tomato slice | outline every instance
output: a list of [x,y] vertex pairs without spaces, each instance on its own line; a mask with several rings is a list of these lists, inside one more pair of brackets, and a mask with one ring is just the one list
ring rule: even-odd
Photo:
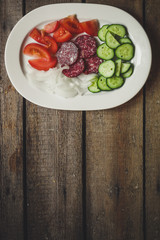
[[44,29],[42,29],[40,30],[41,36],[43,39],[46,34],[46,31],[45,33]]
[[36,28],[34,28],[31,32],[29,36],[35,40],[36,41],[40,43],[45,44],[54,55],[57,52],[58,48],[58,46],[56,42],[51,36],[47,36],[44,30],[40,30],[40,31]]
[[44,30],[40,31],[36,28],[35,28],[30,32],[29,36],[36,41],[43,44],[45,43],[44,40],[44,33],[43,31]]
[[51,68],[55,67],[57,63],[57,59],[58,58],[54,57],[49,61],[48,61],[45,59],[34,59],[28,60],[29,64],[34,68],[38,70],[42,70],[47,71]]
[[58,29],[59,25],[59,21],[56,21],[52,22],[44,26],[44,28],[45,32],[50,33],[52,33]]
[[68,41],[72,38],[72,34],[64,28],[61,26],[54,32],[53,37],[54,38],[56,42],[64,42]]
[[67,17],[60,20],[60,22],[61,26],[62,26],[71,33],[73,34],[74,33],[81,33],[82,31],[82,30],[81,26],[77,18],[76,19],[76,15],[71,15]]
[[44,36],[45,45],[46,45],[48,49],[53,53],[51,54],[55,54],[57,52],[58,48],[58,46],[56,42],[53,38],[54,37],[48,36]]
[[24,49],[23,48],[23,53],[26,55],[33,56],[38,58],[42,58],[47,60],[50,61],[51,59],[51,55],[47,49],[47,48],[39,44],[35,43],[31,43],[27,45],[26,45]]
[[98,20],[94,19],[89,21],[83,22],[80,23],[80,24],[84,32],[85,32],[90,35],[95,36],[99,35],[98,34],[99,27],[99,23]]

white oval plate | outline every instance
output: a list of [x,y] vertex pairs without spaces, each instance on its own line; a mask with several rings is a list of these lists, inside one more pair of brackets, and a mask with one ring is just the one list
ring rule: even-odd
[[[96,110],[113,108],[126,102],[136,95],[146,82],[151,66],[151,49],[149,40],[144,30],[137,20],[124,11],[117,8],[106,5],[74,3],[68,3],[64,4],[53,4],[37,8],[26,15],[15,25],[8,38],[5,50],[5,63],[8,75],[15,89],[25,98],[35,104],[48,108],[68,110]],[[73,98],[67,99],[46,93],[31,87],[26,78],[22,70],[20,60],[22,42],[31,29],[44,22],[57,20],[72,14],[77,14],[78,20],[83,20],[98,19],[101,27],[104,24],[118,23],[126,26],[130,36],[135,45],[135,56],[133,61],[134,67],[134,73],[130,78],[126,80],[124,86],[119,89],[109,92],[103,92],[95,94],[90,93],[83,96],[77,96]]]

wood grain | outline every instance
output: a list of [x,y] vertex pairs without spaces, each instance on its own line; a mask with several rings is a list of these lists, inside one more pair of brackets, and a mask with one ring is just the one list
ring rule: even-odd
[[11,84],[7,76],[4,64],[4,51],[6,40],[11,30],[16,23],[22,16],[22,1],[13,1],[7,0],[5,1],[1,1],[0,14],[0,240],[12,240],[23,239],[23,100]]
[[[73,112],[59,111],[42,108],[27,102],[26,105],[26,137],[27,143],[26,147],[27,157],[27,195],[28,235],[28,239],[32,240],[39,239],[52,239],[56,240],[73,239],[83,239],[82,218],[83,218],[82,209],[82,112]],[[56,1],[43,1],[26,1],[26,13],[38,6],[53,3]]]
[[160,47],[160,7],[159,9],[160,2],[157,0],[153,1],[147,0],[145,8],[146,29],[150,39],[153,53],[152,60],[153,58],[151,73],[147,82],[146,87],[146,119],[145,117],[146,125],[146,239],[149,240],[151,239],[156,240],[160,239],[160,163],[159,159],[160,155],[160,101],[159,97],[160,95],[159,91],[160,87],[159,57],[159,51],[157,51]]
[[[134,98],[122,106],[109,110],[90,112],[86,112],[86,208],[87,239],[115,240],[126,240],[130,239],[143,240],[143,93],[142,91]],[[125,1],[100,1],[97,3],[110,4],[119,7],[122,9],[126,10],[135,16],[135,11],[137,15],[136,17],[142,21],[142,1],[130,1],[128,5]]]
[[143,2],[142,0],[137,0],[131,1],[133,0],[128,1],[128,4],[126,4],[126,0],[97,0],[99,1],[92,0],[88,0],[85,2],[90,3],[95,3],[108,5],[112,6],[117,7],[125,11],[126,11],[131,14],[139,21],[142,23],[143,19],[142,18]]

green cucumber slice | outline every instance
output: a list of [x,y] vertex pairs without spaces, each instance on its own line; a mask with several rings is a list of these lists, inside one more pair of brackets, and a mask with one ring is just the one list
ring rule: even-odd
[[111,91],[112,89],[107,85],[106,78],[102,76],[100,76],[98,80],[98,86],[101,90],[106,91]]
[[109,30],[106,34],[106,37],[105,38],[107,46],[113,49],[116,49],[120,44],[115,38],[112,34],[111,32],[110,34]]
[[99,69],[98,70],[101,75],[107,78],[110,77],[112,77],[115,71],[115,64],[112,60],[108,60],[104,62],[99,65]]
[[115,51],[115,55],[119,58],[123,60],[127,60],[125,61],[131,60],[134,56],[134,47],[133,45],[129,43],[124,43],[126,44],[123,44],[118,47],[117,48]]
[[118,41],[122,44],[125,43],[132,43],[132,41],[127,37],[126,38],[122,38]]
[[98,57],[105,60],[109,60],[113,58],[114,56],[114,50],[110,48],[104,43],[100,45],[97,49],[97,53]]
[[124,80],[121,76],[117,77],[118,76],[114,76],[112,77],[107,79],[107,84],[110,88],[115,89],[119,88],[124,84]]
[[121,72],[122,74],[128,71],[131,65],[130,63],[122,63],[121,68]]
[[97,81],[98,83],[98,77],[96,77],[91,80],[92,84],[88,87],[88,90],[93,93],[96,93],[101,91],[98,87]]
[[109,31],[121,37],[124,37],[126,34],[126,30],[124,26],[119,24],[113,24],[108,27],[108,31]]
[[121,75],[125,78],[128,78],[132,75],[133,71],[133,67],[131,66],[127,72]]
[[115,61],[116,67],[115,74],[118,78],[120,76],[121,70],[122,61],[123,60],[119,59]]
[[105,42],[105,36],[108,30],[108,26],[110,25],[107,24],[105,25],[103,25],[98,32],[98,36],[100,40]]

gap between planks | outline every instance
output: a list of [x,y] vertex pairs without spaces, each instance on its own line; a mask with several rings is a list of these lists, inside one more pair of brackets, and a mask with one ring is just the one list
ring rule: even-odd
[[[146,162],[145,164],[146,156],[146,110],[145,112],[146,106],[146,89],[144,85],[143,92],[143,236],[144,240],[146,240]],[[145,15],[146,7],[145,0],[143,0],[143,26],[145,30],[145,23],[146,13]]]
[[[23,98],[23,224],[24,236],[24,240],[28,240],[28,236],[27,219],[27,174],[26,157],[26,100],[27,99]],[[22,15],[23,17],[26,13],[26,4],[25,0],[22,0]]]
[[86,235],[87,237],[86,230],[87,232],[86,221],[86,113],[84,110],[82,113],[82,188],[83,186],[82,193],[82,203],[83,207],[82,205],[83,215],[83,239],[86,240]]

